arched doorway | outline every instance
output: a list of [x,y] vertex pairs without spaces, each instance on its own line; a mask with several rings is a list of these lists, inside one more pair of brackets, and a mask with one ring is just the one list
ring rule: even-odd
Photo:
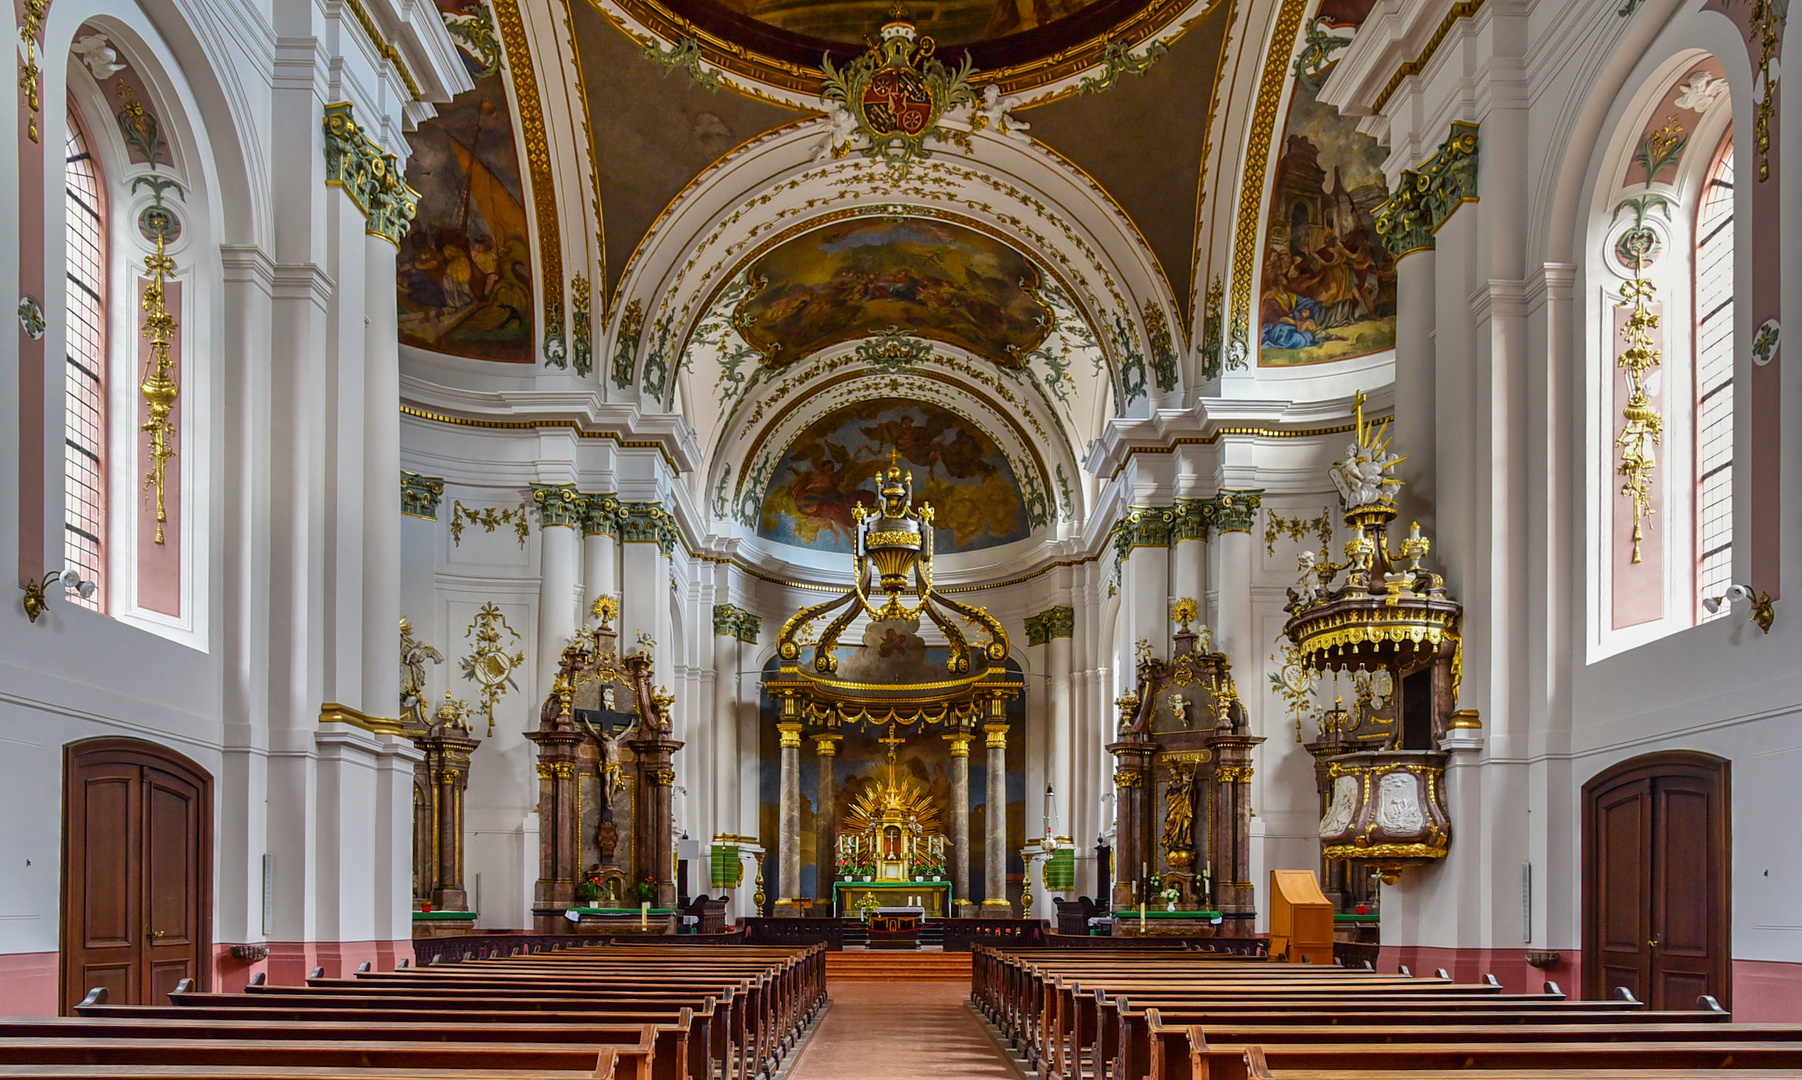
[[1667,751],[1640,756],[1618,764],[1592,778],[1583,787],[1583,967],[1586,998],[1598,999],[1624,986],[1654,1009],[1693,1009],[1699,995],[1710,994],[1730,1009],[1730,762],[1712,755],[1687,751]]
[[106,737],[74,742],[65,747],[63,879],[61,929],[62,1012],[67,1015],[91,988],[105,987],[110,1003],[163,1003],[180,979],[191,978],[203,990],[210,982],[212,820],[210,775],[189,759],[160,745],[130,738]]

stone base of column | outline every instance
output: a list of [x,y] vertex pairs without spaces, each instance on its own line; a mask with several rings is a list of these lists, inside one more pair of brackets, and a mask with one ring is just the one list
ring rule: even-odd
[[961,918],[975,918],[980,917],[980,905],[967,900],[954,900],[953,905],[954,917]]
[[772,909],[772,917],[779,918],[803,918],[803,913],[795,899],[779,899],[774,902]]
[[1015,917],[1011,903],[1005,900],[986,899],[981,903],[979,917],[990,919],[1010,919]]
[[438,889],[433,892],[431,902],[434,911],[451,911],[460,912],[467,911],[467,895],[464,889]]

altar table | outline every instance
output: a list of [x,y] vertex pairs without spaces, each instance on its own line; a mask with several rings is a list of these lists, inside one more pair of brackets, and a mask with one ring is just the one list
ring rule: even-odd
[[842,918],[857,918],[862,912],[858,905],[866,897],[874,897],[880,908],[917,908],[929,919],[946,917],[952,907],[951,883],[947,881],[879,881],[867,882],[837,881],[833,885],[835,914]]

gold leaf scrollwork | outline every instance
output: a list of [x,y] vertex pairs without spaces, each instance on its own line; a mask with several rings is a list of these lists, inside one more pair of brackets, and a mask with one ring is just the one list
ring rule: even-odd
[[174,261],[165,254],[165,237],[159,232],[155,253],[145,257],[145,269],[150,278],[141,304],[146,313],[143,335],[150,343],[150,354],[140,391],[147,405],[149,418],[140,428],[150,436],[146,455],[150,462],[143,487],[155,490],[156,530],[154,540],[158,545],[165,542],[164,526],[166,522],[165,493],[166,462],[177,454],[172,444],[175,427],[171,414],[179,394],[170,350],[178,324],[165,306],[165,277],[175,271]]
[[1651,372],[1661,365],[1661,353],[1655,344],[1653,332],[1659,327],[1660,315],[1651,308],[1657,301],[1656,287],[1636,268],[1635,277],[1624,286],[1617,307],[1628,311],[1620,333],[1625,346],[1617,360],[1626,380],[1628,395],[1623,411],[1624,425],[1616,443],[1622,453],[1617,472],[1622,478],[1621,495],[1633,502],[1632,564],[1641,563],[1644,530],[1655,510],[1652,504],[1652,477],[1656,462],[1656,446],[1662,441],[1663,417],[1652,402],[1648,387]]
[[488,733],[491,738],[494,730],[494,706],[509,688],[518,689],[511,673],[524,663],[523,651],[518,649],[509,652],[503,643],[502,632],[509,633],[515,643],[521,640],[520,635],[508,625],[503,614],[493,602],[488,602],[480,609],[466,632],[466,637],[474,636],[475,649],[460,661],[463,677],[481,685],[479,709],[488,719]]

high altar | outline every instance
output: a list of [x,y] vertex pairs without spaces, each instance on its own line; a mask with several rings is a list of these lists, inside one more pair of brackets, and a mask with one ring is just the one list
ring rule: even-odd
[[[852,585],[843,595],[796,612],[777,635],[778,671],[763,684],[778,705],[781,761],[776,915],[799,913],[801,865],[800,752],[810,742],[818,755],[821,808],[834,804],[834,759],[848,732],[884,732],[889,767],[883,776],[867,778],[843,820],[832,823],[838,841],[822,836],[816,850],[837,855],[837,866],[816,866],[821,887],[836,874],[835,911],[873,900],[885,906],[918,906],[947,915],[954,903],[971,915],[969,746],[980,737],[986,746],[989,805],[1005,808],[1008,703],[1023,693],[1022,677],[1008,667],[1009,640],[1001,624],[986,609],[957,602],[933,589],[933,508],[913,503],[912,480],[891,454],[875,508],[856,507]],[[950,749],[949,837],[940,833],[940,811],[897,765],[897,751],[911,739],[944,738]],[[987,814],[981,915],[1010,918],[1014,913],[1006,897],[1006,815],[1005,811]],[[840,646],[841,638],[863,618],[862,647]],[[919,632],[928,623],[937,630],[930,644]],[[927,658],[929,648],[946,652],[942,663]]]

